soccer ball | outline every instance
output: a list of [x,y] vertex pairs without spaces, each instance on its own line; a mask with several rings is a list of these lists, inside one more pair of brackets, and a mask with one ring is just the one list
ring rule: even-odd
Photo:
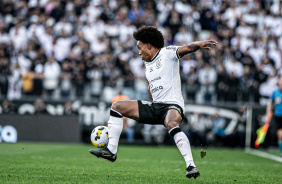
[[104,126],[98,126],[96,127],[95,127],[91,133],[91,134],[90,138],[93,145],[98,148],[106,148],[108,144],[109,139],[108,136],[108,127]]

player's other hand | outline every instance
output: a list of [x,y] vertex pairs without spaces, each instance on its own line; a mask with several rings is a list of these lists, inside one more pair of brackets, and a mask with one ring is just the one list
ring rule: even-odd
[[204,49],[212,49],[208,46],[211,45],[217,45],[217,42],[213,40],[207,40],[205,41],[200,41],[196,44],[201,48]]

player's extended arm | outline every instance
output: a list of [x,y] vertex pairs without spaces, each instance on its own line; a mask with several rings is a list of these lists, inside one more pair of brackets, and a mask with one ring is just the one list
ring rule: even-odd
[[267,106],[266,111],[266,115],[269,116],[269,115],[272,110],[273,103],[274,102],[270,101]]
[[150,91],[150,87],[149,84],[147,89],[150,99],[153,100],[152,97],[152,95]]
[[204,49],[212,49],[208,46],[211,45],[216,45],[217,43],[216,41],[212,40],[207,40],[205,41],[200,41],[192,42],[188,45],[180,47],[178,50],[178,54],[180,57],[180,58],[189,53],[191,53],[196,51],[201,48]]

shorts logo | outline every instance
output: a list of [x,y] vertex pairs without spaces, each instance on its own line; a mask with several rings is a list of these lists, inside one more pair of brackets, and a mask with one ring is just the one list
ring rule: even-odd
[[158,69],[162,66],[161,62],[161,58],[157,60],[156,63],[156,69]]
[[152,102],[148,101],[141,100],[141,102],[142,104],[151,106]]

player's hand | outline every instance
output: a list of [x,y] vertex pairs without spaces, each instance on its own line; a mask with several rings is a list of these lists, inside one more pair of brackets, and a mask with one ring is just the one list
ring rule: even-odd
[[207,40],[205,41],[200,41],[196,44],[201,48],[204,49],[212,49],[208,46],[211,45],[217,45],[217,42],[213,40]]

